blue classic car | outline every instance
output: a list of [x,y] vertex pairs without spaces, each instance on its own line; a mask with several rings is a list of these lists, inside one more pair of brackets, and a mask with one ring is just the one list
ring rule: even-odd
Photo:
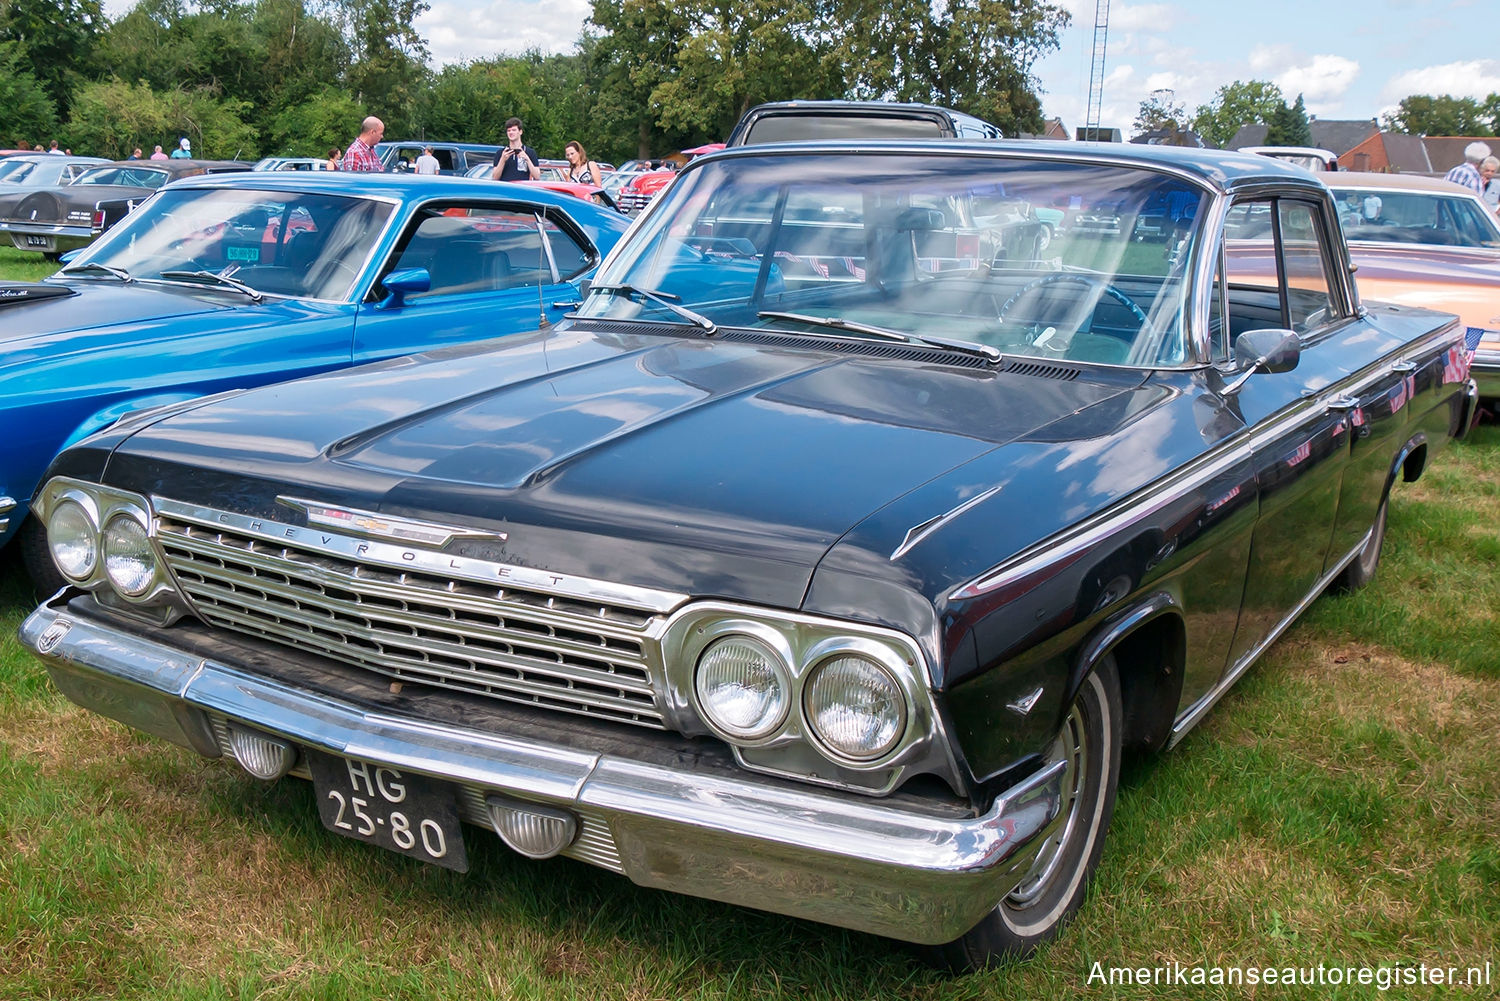
[[[1177,744],[1325,587],[1361,587],[1377,574],[1389,495],[1467,426],[1476,404],[1461,328],[1450,314],[1360,303],[1330,192],[1308,172],[1258,156],[1168,148],[952,141],[744,147],[693,162],[610,255],[577,316],[542,331],[234,394],[123,422],[61,454],[38,496],[54,560],[72,586],[32,613],[21,634],[72,701],[267,779],[309,779],[328,830],[461,871],[469,839],[492,836],[533,859],[565,854],[656,887],[823,921],[929,946],[932,958],[963,969],[1034,950],[1078,909],[1105,845],[1123,750]],[[1194,204],[1163,240],[1134,241],[1132,231],[1051,234],[1032,210],[1088,195],[1135,219],[1153,204]],[[1226,220],[1241,206],[1270,214],[1278,264],[1268,278],[1225,280]]]
[[0,545],[21,531],[28,563],[40,584],[59,585],[34,521],[26,518],[30,498],[47,464],[60,449],[132,411],[449,344],[512,333],[556,320],[578,299],[578,288],[625,229],[625,219],[577,199],[533,189],[461,180],[249,172],[232,176],[196,177],[173,183],[50,279],[30,284],[0,284],[0,423]]

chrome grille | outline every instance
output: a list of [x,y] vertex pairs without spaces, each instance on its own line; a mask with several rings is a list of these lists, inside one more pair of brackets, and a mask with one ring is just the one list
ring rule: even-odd
[[364,668],[406,682],[434,685],[509,701],[664,730],[664,710],[652,664],[657,642],[647,634],[654,617],[646,612],[521,589],[376,566],[337,555],[162,516],[157,521],[158,539],[182,591],[199,615],[212,625],[256,636]]

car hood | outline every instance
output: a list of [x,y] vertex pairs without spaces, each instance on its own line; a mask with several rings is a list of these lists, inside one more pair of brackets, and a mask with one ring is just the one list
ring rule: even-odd
[[[452,542],[463,555],[633,585],[789,607],[801,605],[816,564],[844,533],[899,496],[1043,426],[1131,390],[1139,377],[1071,375],[1073,381],[886,356],[915,353],[900,346],[871,355],[830,348],[631,333],[577,326],[368,366],[243,393],[139,429],[109,458],[108,481],[128,489],[299,525],[284,497],[481,530],[506,539]],[[947,495],[927,499],[940,513],[954,501]]]
[[91,351],[126,342],[137,344],[150,339],[166,322],[186,315],[214,313],[229,308],[230,302],[225,295],[186,288],[142,283],[125,284],[112,279],[51,280],[8,287],[24,294],[0,301],[0,373],[23,371],[40,361],[82,351]]

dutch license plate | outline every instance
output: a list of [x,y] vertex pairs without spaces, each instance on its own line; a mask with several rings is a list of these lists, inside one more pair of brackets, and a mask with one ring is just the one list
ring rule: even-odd
[[52,245],[52,237],[36,235],[27,235],[26,240],[27,246],[45,249],[51,249]]
[[452,787],[441,781],[355,759],[348,759],[309,750],[306,754],[313,779],[321,821],[330,831],[464,873],[469,869]]

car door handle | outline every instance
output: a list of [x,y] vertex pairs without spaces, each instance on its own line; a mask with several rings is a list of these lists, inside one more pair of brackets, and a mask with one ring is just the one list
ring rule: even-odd
[[555,301],[551,304],[553,309],[578,309],[583,303],[579,300],[573,300],[571,301]]
[[1325,406],[1327,412],[1346,412],[1356,408],[1361,404],[1357,398],[1346,396],[1339,396],[1328,400]]
[[1416,371],[1418,366],[1415,362],[1407,361],[1400,361],[1392,364],[1391,369],[1394,373],[1407,374]]

